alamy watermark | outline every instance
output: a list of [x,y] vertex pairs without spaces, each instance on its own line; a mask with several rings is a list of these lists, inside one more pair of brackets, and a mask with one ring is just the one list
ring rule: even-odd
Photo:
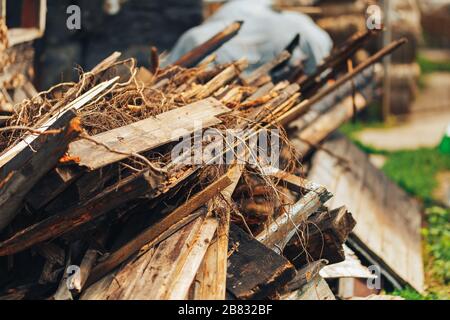
[[66,21],[66,25],[69,30],[80,30],[81,28],[81,8],[77,5],[71,5],[67,7],[66,12],[69,15]]
[[368,278],[366,283],[368,288],[372,290],[381,290],[381,268],[377,265],[372,265],[368,267],[368,269],[372,275],[372,277]]
[[181,129],[175,130],[172,134],[172,140],[175,141],[182,137],[180,142],[171,150],[171,159],[174,164],[195,165],[246,164],[261,167],[269,167],[279,168],[281,148],[280,143],[281,141],[279,129],[241,130],[228,129],[223,131],[212,128],[204,130],[201,121],[194,123],[194,131],[191,135],[187,130]]
[[383,27],[382,21],[383,17],[382,9],[377,5],[371,5],[367,8],[366,13],[367,15],[366,26],[368,30],[381,30]]
[[69,265],[66,270],[66,284],[68,289],[70,290],[74,290],[81,281],[81,276],[80,267],[76,265]]

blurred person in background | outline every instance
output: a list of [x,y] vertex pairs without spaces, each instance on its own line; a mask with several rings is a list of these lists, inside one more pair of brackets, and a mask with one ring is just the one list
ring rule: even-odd
[[244,57],[248,59],[250,66],[248,70],[250,71],[271,60],[281,53],[296,36],[300,35],[300,44],[294,51],[290,60],[291,64],[297,64],[301,61],[307,74],[312,73],[320,62],[329,55],[333,46],[332,40],[326,32],[316,25],[312,19],[304,14],[293,12],[278,12],[272,9],[272,0],[229,0],[214,14],[202,24],[187,31],[178,41],[165,62],[167,64],[173,63],[185,54],[206,41],[235,21],[243,21],[244,23],[238,35],[229,41],[217,51],[216,63],[229,63]]

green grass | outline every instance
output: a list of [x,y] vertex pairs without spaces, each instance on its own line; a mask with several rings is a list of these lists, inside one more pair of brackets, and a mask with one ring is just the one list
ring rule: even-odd
[[425,246],[425,251],[428,258],[425,262],[426,268],[426,274],[430,287],[430,291],[435,292],[440,296],[450,299],[450,214],[450,208],[443,208],[434,206],[427,209],[427,227],[422,230],[423,236],[426,241]]
[[423,74],[427,74],[435,72],[450,72],[450,61],[442,62],[438,62],[429,60],[420,54],[417,60],[417,61],[420,66],[421,70]]
[[438,184],[436,177],[439,172],[443,171],[450,170],[450,156],[442,154],[436,149],[431,149],[423,148],[418,150],[391,152],[387,153],[388,159],[382,169],[390,178],[398,184],[410,194],[423,200],[426,205],[431,205],[435,200],[433,197],[433,191],[437,188]]
[[396,290],[392,292],[389,293],[389,294],[401,297],[405,299],[406,300],[438,300],[440,296],[434,293],[427,293],[422,295],[415,290],[409,287],[408,287],[401,290]]
[[[396,151],[392,152],[378,149],[363,144],[356,139],[356,133],[367,126],[363,123],[354,124],[346,124],[341,130],[363,150],[369,154],[378,154],[386,156],[387,160],[382,169],[388,177],[399,185],[411,195],[423,201],[426,208],[427,225],[422,231],[424,242],[424,257],[426,282],[428,289],[424,295],[417,293],[414,289],[408,288],[390,293],[410,300],[450,299],[449,287],[450,275],[450,209],[437,206],[437,201],[432,195],[438,185],[437,174],[443,171],[450,171],[450,156],[440,153],[437,148],[423,148],[415,150]],[[375,127],[372,122],[369,127]],[[376,126],[381,127],[378,123]]]

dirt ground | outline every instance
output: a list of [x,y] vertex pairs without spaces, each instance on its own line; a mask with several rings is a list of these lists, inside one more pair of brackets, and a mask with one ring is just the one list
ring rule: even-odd
[[423,147],[435,147],[439,144],[445,133],[447,126],[450,125],[450,105],[448,109],[449,110],[424,114],[414,114],[397,126],[390,128],[370,129],[366,129],[357,134],[356,138],[366,145],[369,145],[376,148],[390,151],[403,150],[408,150],[417,149]]
[[363,143],[381,149],[392,151],[398,150],[413,149],[424,147],[434,147],[439,144],[450,122],[450,73],[438,72],[424,76],[424,87],[420,92],[411,109],[412,111],[408,117],[400,120],[398,125],[388,128],[372,128],[366,129],[357,134],[357,138]]
[[435,197],[440,200],[446,205],[450,207],[450,172],[443,172],[438,174],[437,179],[439,183],[439,187],[438,188],[435,192]]

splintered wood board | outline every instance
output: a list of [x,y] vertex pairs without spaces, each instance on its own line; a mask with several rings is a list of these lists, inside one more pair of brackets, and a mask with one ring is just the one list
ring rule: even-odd
[[229,254],[227,276],[227,291],[231,293],[236,299],[264,299],[270,297],[275,294],[294,278],[296,274],[295,268],[287,259],[273,251],[246,233],[236,225],[231,224],[230,228],[229,249]]
[[89,287],[83,295],[82,299],[134,300],[185,299],[206,252],[217,228],[217,221],[213,218],[199,217],[176,233],[171,236],[156,247],[149,250],[137,258],[127,263],[117,272],[113,272]]
[[144,152],[178,139],[183,136],[191,133],[198,128],[205,128],[218,124],[221,122],[216,116],[229,112],[230,110],[217,100],[213,98],[209,98],[180,108],[175,109],[147,119],[94,136],[92,138],[102,144],[106,145],[113,150],[121,152],[117,153],[109,151],[105,147],[86,140],[79,140],[70,144],[68,153],[72,157],[80,159],[79,165],[88,167],[91,170],[98,169],[108,164],[122,160],[130,156],[125,154]]
[[333,150],[334,154],[348,160],[348,163],[344,166],[329,154],[323,151],[318,151],[314,156],[308,178],[327,187],[335,195],[328,205],[333,208],[341,206],[345,204],[352,213],[357,223],[353,235],[359,243],[364,245],[365,249],[390,272],[393,272],[396,277],[407,283],[420,292],[424,290],[424,280],[421,241],[421,212],[418,204],[394,183],[389,180],[380,170],[373,166],[365,153],[360,150],[348,139],[340,135],[336,135],[323,146],[328,150]]
[[[226,294],[227,265],[228,259],[228,242],[230,221],[231,209],[227,206],[216,210],[216,214],[218,217],[218,225],[216,235],[208,249],[194,281],[193,286],[194,288],[192,298],[195,300],[226,300]],[[242,166],[236,165],[227,174],[233,183],[221,192],[225,200],[230,202],[233,193],[238,183],[242,173]]]

